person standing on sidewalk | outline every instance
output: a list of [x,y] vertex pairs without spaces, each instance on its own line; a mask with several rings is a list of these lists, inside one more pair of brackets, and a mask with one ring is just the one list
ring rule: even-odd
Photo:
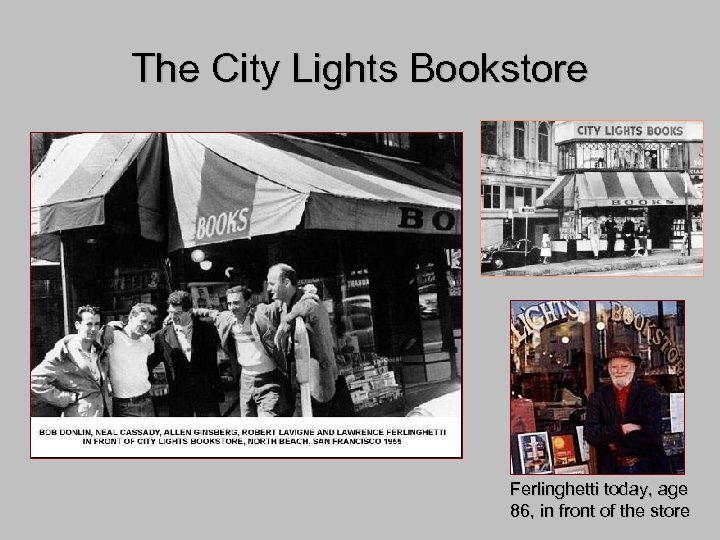
[[590,241],[595,260],[599,258],[600,232],[600,226],[596,218],[593,218],[588,227],[588,237]]
[[584,433],[586,441],[596,449],[599,474],[662,474],[671,472],[662,443],[662,399],[655,386],[646,383],[635,376],[641,361],[628,344],[618,343],[612,346],[605,361],[611,382],[599,387],[589,396]]
[[192,315],[192,298],[187,291],[173,291],[168,298],[168,315],[172,322],[156,333],[154,337],[154,351],[148,361],[148,368],[151,372],[161,361],[164,366],[169,385],[168,402],[170,417],[205,417],[220,416],[220,403],[225,400],[217,360],[217,350],[220,342],[213,322]]
[[153,340],[147,335],[153,325],[157,312],[155,305],[145,303],[136,303],[129,312],[128,323],[121,329],[107,324],[103,339],[109,359],[109,371],[113,397],[113,416],[128,417],[155,417],[154,407],[151,397],[151,383],[149,379],[148,358],[154,351]]
[[639,249],[636,251],[635,256],[640,256],[640,250],[642,250],[642,256],[645,257],[648,255],[647,246],[647,242],[649,233],[649,229],[645,224],[644,220],[641,220],[636,231],[636,235],[638,239],[639,243]]
[[548,264],[550,259],[552,255],[551,245],[551,241],[549,233],[547,227],[543,228],[543,233],[541,241],[541,255],[543,258],[542,264]]
[[625,221],[622,228],[622,235],[624,243],[624,248],[626,257],[630,257],[634,248],[635,236],[635,227],[633,222],[628,215]]
[[96,341],[100,326],[100,309],[87,304],[77,309],[75,325],[77,332],[58,341],[52,350],[47,353],[43,361],[31,371],[31,391],[39,399],[61,409],[63,417],[94,417],[111,416],[111,403],[108,385],[108,364],[104,352]]
[[604,224],[607,241],[607,254],[609,258],[614,258],[615,254],[615,244],[617,236],[617,224],[614,219],[612,215],[610,215]]
[[273,300],[279,301],[282,308],[282,315],[275,339],[276,346],[281,350],[285,350],[289,336],[294,336],[295,320],[298,316],[303,317],[308,331],[311,361],[309,370],[310,376],[310,392],[312,399],[313,416],[330,416],[332,412],[332,401],[336,391],[336,382],[338,371],[334,350],[331,324],[327,310],[322,302],[312,299],[303,299],[303,289],[299,288],[296,271],[287,264],[276,264],[268,270],[267,289]]

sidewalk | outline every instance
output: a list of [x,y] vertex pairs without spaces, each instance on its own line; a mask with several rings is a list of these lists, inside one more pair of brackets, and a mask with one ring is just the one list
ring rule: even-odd
[[577,260],[546,264],[548,265],[538,264],[492,272],[483,272],[483,275],[492,276],[547,276],[570,275],[591,272],[602,272],[618,270],[626,270],[664,266],[681,265],[699,263],[703,262],[703,249],[693,249],[690,256],[681,256],[677,250],[659,249],[654,251],[646,257],[629,257],[619,254],[614,258],[608,258]]
[[[406,387],[405,392],[402,409],[395,410],[384,415],[390,417],[402,417],[415,407],[435,398],[439,397],[453,391],[460,389],[461,385],[460,381],[454,380],[449,380],[440,382],[419,384]],[[226,393],[226,401],[220,405],[222,416],[239,417],[240,412],[238,407],[231,408],[237,396],[237,391]],[[163,416],[167,416],[167,411],[163,408],[158,411],[158,415]]]

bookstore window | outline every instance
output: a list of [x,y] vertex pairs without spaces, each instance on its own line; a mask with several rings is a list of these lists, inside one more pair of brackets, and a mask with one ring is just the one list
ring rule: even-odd
[[435,269],[434,263],[421,261],[416,270],[416,278],[418,290],[418,301],[422,331],[423,350],[427,353],[440,351],[442,347],[442,340],[441,327],[438,309],[438,300]]
[[483,208],[493,208],[500,209],[500,186],[494,185],[483,185]]
[[538,157],[539,161],[544,162],[549,162],[549,147],[550,143],[549,130],[548,124],[544,122],[539,124],[538,133]]
[[481,152],[484,154],[493,155],[497,155],[497,122],[485,122],[481,122]]
[[514,136],[513,140],[514,144],[514,158],[525,158],[525,132],[526,134],[525,122],[514,122],[513,133],[514,131]]

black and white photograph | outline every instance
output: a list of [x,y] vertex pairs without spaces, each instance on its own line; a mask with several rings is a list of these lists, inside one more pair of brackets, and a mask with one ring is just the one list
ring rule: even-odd
[[354,417],[461,418],[462,264],[462,133],[103,133],[32,133],[31,214],[31,417]]
[[482,204],[481,224],[482,276],[703,276],[703,123],[699,121],[623,121],[481,121],[481,170]]

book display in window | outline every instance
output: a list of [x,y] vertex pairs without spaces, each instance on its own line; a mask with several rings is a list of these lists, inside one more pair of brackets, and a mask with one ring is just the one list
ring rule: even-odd
[[536,430],[533,402],[532,400],[523,398],[519,398],[510,400],[510,418],[511,434],[516,434],[520,433],[533,432]]
[[159,268],[151,267],[123,268],[116,266],[107,282],[106,298],[102,310],[105,322],[113,320],[126,320],[132,306],[138,303],[150,303],[157,307],[161,306],[167,291],[161,278],[161,272]]
[[522,474],[552,474],[553,468],[548,432],[535,432],[531,433],[517,434]]
[[555,434],[550,436],[551,438],[554,467],[562,467],[575,464],[578,462],[575,449],[574,437],[572,434]]
[[563,467],[559,467],[555,469],[554,474],[559,475],[563,474],[566,475],[582,475],[589,474],[589,468],[588,464],[578,464],[580,465],[575,465]]

